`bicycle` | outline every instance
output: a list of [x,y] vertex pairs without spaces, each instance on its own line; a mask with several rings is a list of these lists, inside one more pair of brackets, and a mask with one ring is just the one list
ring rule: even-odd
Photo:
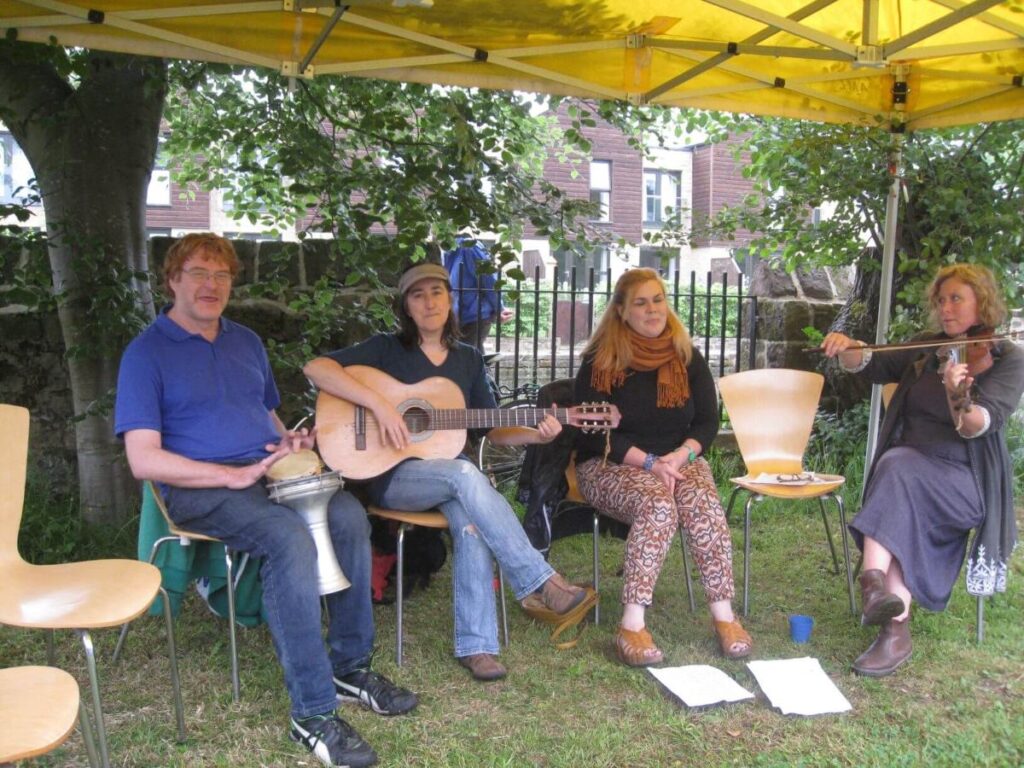
[[[514,446],[496,445],[485,437],[480,442],[477,451],[477,466],[491,481],[493,486],[507,497],[511,494],[518,497],[518,483],[527,446]],[[501,409],[535,408],[539,387],[536,383],[528,382],[513,388],[505,385],[497,385],[490,376],[491,388]],[[489,365],[500,358],[500,354],[485,355],[485,362]]]

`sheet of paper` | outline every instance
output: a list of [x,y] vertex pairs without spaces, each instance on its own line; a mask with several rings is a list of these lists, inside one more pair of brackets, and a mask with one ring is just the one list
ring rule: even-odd
[[649,672],[657,679],[672,693],[679,698],[689,707],[705,706],[722,702],[732,702],[755,697],[754,694],[746,690],[725,673],[714,667],[707,665],[690,665],[678,667],[648,668]]
[[[818,476],[812,472],[806,472],[797,476],[787,473],[778,474],[774,473],[762,473],[756,476],[748,478],[751,482],[765,484],[779,485],[786,486],[799,486],[821,484],[826,484],[833,481]],[[788,480],[784,478],[793,478],[800,477],[801,479]]]
[[849,702],[824,671],[817,659],[805,657],[796,659],[751,661],[746,664],[770,702],[784,714],[811,715],[845,712],[852,708]]

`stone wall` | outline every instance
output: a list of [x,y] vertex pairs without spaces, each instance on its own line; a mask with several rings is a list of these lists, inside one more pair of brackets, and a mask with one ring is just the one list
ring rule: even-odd
[[750,287],[750,294],[757,297],[755,368],[791,368],[814,371],[819,369],[823,358],[819,353],[803,351],[815,345],[806,336],[804,329],[809,327],[823,334],[827,332],[843,305],[852,287],[850,268],[820,268],[787,272],[770,266],[767,262],[759,261]]

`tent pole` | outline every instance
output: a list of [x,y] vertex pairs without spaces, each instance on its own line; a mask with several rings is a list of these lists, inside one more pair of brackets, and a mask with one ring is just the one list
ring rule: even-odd
[[[894,131],[891,135],[891,142],[889,154],[889,172],[892,178],[887,198],[885,220],[877,325],[875,343],[886,343],[891,310],[899,203],[899,197],[902,187],[902,159],[903,133]],[[878,437],[881,406],[881,385],[875,383],[872,387],[865,462],[865,475],[869,469],[873,460]]]

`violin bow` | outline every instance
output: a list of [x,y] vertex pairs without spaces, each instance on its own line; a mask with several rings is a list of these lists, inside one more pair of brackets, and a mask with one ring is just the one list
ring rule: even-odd
[[[867,344],[857,347],[851,347],[850,350],[869,351],[896,351],[912,349],[924,349],[977,342],[988,342],[1004,340],[1016,341],[1024,339],[1024,331],[1014,331],[1006,333],[988,336],[966,337],[959,337],[936,340],[913,341],[909,342],[880,344]],[[823,352],[820,346],[802,348],[802,352],[808,353]]]

